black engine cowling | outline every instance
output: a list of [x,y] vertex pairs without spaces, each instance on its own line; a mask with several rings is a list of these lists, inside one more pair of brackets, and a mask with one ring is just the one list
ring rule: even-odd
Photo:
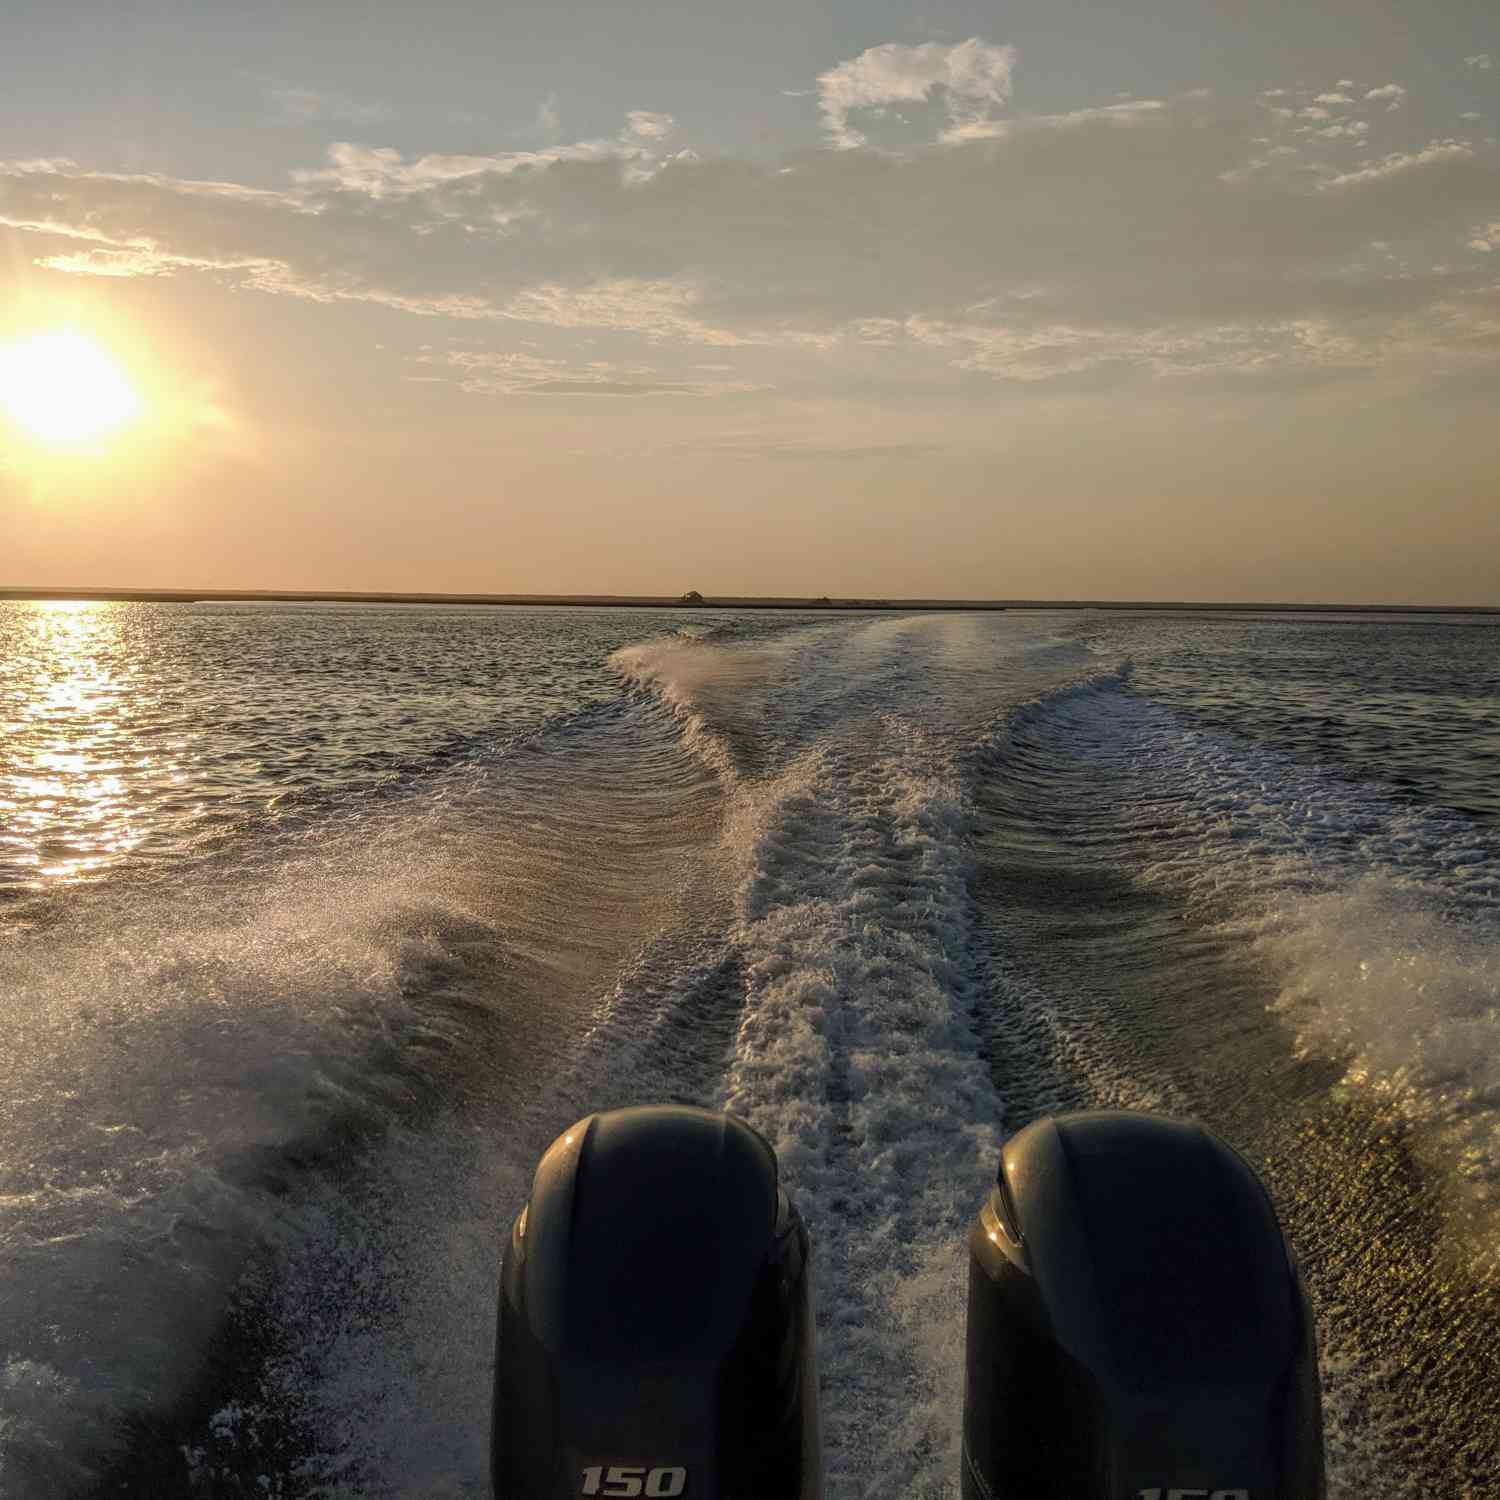
[[537,1167],[530,1199],[515,1222],[502,1262],[492,1434],[492,1479],[498,1500],[569,1500],[579,1496],[705,1500],[817,1500],[821,1493],[816,1371],[806,1229],[779,1184],[775,1154],[758,1132],[731,1115],[665,1105],[588,1115],[555,1141]]
[[1324,1493],[1321,1421],[1313,1331],[1305,1294],[1266,1191],[1239,1155],[1197,1125],[1127,1113],[1094,1112],[1041,1120],[1013,1136],[1004,1149],[996,1186],[971,1231],[962,1486],[964,1500],[1320,1500]]

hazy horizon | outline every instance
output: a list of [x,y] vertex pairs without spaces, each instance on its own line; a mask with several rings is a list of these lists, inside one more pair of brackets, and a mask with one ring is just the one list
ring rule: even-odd
[[237,7],[56,7],[20,0],[0,22],[0,432],[0,586],[448,593],[1241,601],[1500,606],[1500,423],[1500,18],[1477,0],[1238,9],[1173,1],[1057,4],[791,7],[540,5]]
[[103,584],[81,586],[0,584],[0,603],[79,604],[119,602],[140,603],[347,604],[351,606],[433,607],[454,606],[583,607],[826,610],[949,610],[1041,612],[1086,610],[1235,613],[1246,612],[1460,615],[1500,614],[1500,606],[1457,601],[1394,604],[1377,600],[1337,599],[1186,598],[1027,596],[966,597],[955,595],[881,595],[870,592],[846,595],[734,594],[695,591],[700,597],[689,601],[684,593],[616,594],[597,592],[463,592],[338,589],[277,590],[248,587],[231,589],[149,588]]

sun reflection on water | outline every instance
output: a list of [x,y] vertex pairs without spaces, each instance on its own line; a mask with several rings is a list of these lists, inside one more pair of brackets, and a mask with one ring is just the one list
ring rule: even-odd
[[660,622],[607,614],[248,606],[119,602],[0,602],[0,943],[11,933],[144,882],[194,883],[295,848],[327,818],[359,817],[431,776],[456,776],[517,736],[619,695],[611,654]]
[[0,769],[0,862],[14,874],[53,881],[77,881],[101,870],[139,847],[143,833],[129,783],[160,778],[167,769],[139,733],[142,710],[150,706],[140,694],[122,636],[118,606],[82,601],[45,601],[23,608],[12,620],[19,628],[8,642],[0,711],[6,757]]

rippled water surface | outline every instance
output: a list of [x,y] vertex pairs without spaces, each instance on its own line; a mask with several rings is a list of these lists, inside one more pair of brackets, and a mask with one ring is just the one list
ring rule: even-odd
[[1482,620],[1075,613],[919,615],[693,611],[16,604],[0,615],[0,1496],[485,1496],[496,1253],[546,1143],[588,1110],[664,1098],[738,1110],[771,1138],[813,1234],[829,1500],[926,1500],[956,1496],[965,1235],[1005,1134],[1048,1110],[1115,1105],[1200,1117],[1263,1172],[1304,1267],[1319,1324],[1332,1498],[1491,1495],[1500,1474],[1500,627]]
[[1496,818],[1500,812],[1500,622],[1486,616],[1214,616],[1096,615],[1080,634],[1100,651],[1122,654],[1137,664],[1136,688],[1155,699],[1190,712],[1197,721],[1233,730],[1315,763],[1336,765],[1421,799]]
[[338,798],[535,729],[549,719],[609,698],[619,685],[605,664],[611,651],[643,632],[675,628],[676,620],[621,612],[152,604],[0,603],[0,829],[0,885],[85,878],[125,861],[164,861],[189,853],[210,835],[314,796]]

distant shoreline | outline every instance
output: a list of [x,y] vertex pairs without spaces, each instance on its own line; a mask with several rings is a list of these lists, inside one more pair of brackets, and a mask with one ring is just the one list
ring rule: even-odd
[[1252,602],[1209,602],[1077,599],[902,599],[709,596],[689,601],[680,596],[531,595],[249,590],[192,590],[0,587],[0,601],[144,602],[149,603],[307,603],[480,606],[589,607],[708,610],[712,609],[935,611],[1074,610],[1080,609],[1234,613],[1442,614],[1500,615],[1500,606]]

